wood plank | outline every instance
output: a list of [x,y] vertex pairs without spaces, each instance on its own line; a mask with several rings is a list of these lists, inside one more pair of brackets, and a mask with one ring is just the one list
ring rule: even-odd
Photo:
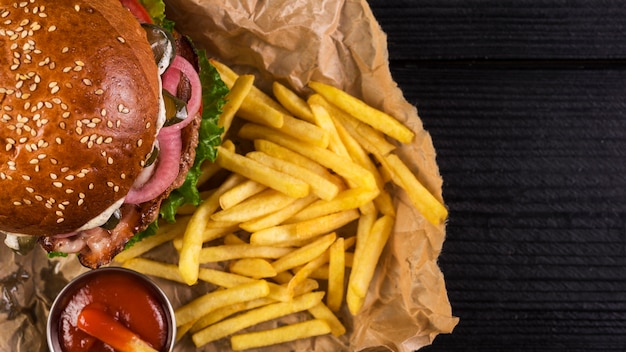
[[557,0],[370,0],[370,4],[384,31],[388,33],[392,60],[487,59],[491,60],[512,59],[626,59],[626,45],[623,39],[626,25],[626,8],[621,0],[601,0],[597,1],[575,0],[563,1]]
[[424,351],[517,350],[537,348],[544,350],[576,350],[581,346],[589,350],[618,350],[626,344],[626,336],[620,332],[626,322],[626,248],[625,244],[626,194],[626,122],[624,118],[626,67],[565,68],[500,65],[427,65],[394,63],[392,71],[408,100],[417,105],[425,128],[431,133],[444,183],[444,196],[450,209],[447,239],[440,259],[454,313],[462,319],[452,335],[441,335]]

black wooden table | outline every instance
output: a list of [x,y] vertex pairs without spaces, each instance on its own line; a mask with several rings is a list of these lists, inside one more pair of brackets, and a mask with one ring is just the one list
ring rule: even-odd
[[540,0],[370,0],[371,8],[388,37],[392,73],[410,102],[416,105],[425,127],[432,136],[444,185],[443,194],[450,211],[446,242],[440,260],[454,314],[461,319],[453,334],[440,336],[424,351],[519,350],[529,351],[626,350],[626,1]]

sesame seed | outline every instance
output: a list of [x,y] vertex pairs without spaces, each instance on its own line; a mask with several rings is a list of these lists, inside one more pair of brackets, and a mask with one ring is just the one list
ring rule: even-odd
[[52,183],[54,187],[61,188],[63,187],[63,184],[60,182],[54,182]]
[[48,32],[52,32],[56,30],[58,28],[54,25],[52,25],[48,28]]

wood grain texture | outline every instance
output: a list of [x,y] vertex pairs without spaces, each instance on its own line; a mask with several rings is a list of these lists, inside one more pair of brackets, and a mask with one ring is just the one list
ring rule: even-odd
[[451,335],[440,335],[425,351],[618,351],[626,347],[626,175],[626,65],[621,61],[626,50],[624,3],[613,1],[376,1],[369,3],[388,36],[392,72],[409,101],[417,106],[425,128],[431,133],[444,183],[444,197],[450,209],[447,239],[440,259],[454,313],[462,320]]

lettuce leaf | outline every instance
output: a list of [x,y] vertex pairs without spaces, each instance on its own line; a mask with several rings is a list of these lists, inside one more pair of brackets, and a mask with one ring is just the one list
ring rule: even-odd
[[[199,131],[199,139],[193,166],[190,169],[183,184],[177,189],[171,192],[168,198],[163,201],[160,208],[160,217],[169,222],[174,222],[178,207],[187,204],[200,205],[201,198],[197,187],[197,181],[201,174],[201,165],[205,162],[214,162],[217,155],[217,147],[221,142],[221,135],[223,128],[218,127],[218,120],[226,101],[225,97],[229,93],[229,89],[222,80],[219,73],[215,67],[211,65],[204,50],[195,50],[198,58],[200,80],[202,85],[202,119]],[[167,30],[171,31],[175,23],[165,18],[165,3],[161,0],[141,0],[142,5],[144,6],[155,23]],[[127,244],[125,248],[129,248],[134,244],[156,233],[158,229],[158,220],[150,224],[147,229],[135,235]]]
[[171,32],[174,26],[174,22],[167,19],[165,13],[165,3],[161,0],[140,0],[140,2],[146,10],[156,25],[158,25],[167,30]]

